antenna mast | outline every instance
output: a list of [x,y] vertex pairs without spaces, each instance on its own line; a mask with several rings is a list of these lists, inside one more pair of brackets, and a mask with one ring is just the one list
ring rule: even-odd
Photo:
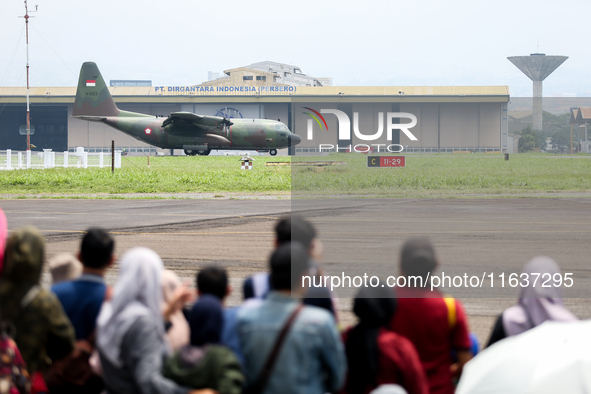
[[[27,0],[24,0],[25,8],[26,12],[24,17],[26,26],[26,62],[27,84],[26,96],[27,104],[27,150],[30,150],[30,111],[29,90],[30,89],[29,82],[29,49],[28,32],[28,28],[29,18],[33,17],[29,15]],[[30,12],[36,12],[38,7],[37,5],[34,11]]]

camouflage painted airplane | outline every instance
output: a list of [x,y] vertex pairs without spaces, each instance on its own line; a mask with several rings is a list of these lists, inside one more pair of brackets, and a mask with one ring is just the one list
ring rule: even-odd
[[139,140],[164,149],[183,149],[187,155],[208,155],[212,149],[235,150],[250,150],[267,151],[273,156],[277,154],[277,149],[285,148],[299,144],[302,138],[292,133],[284,123],[278,121],[263,119],[229,119],[224,117],[200,115],[188,112],[173,112],[167,117],[150,115],[120,110],[116,105],[104,81],[96,64],[92,62],[87,62],[82,65],[76,95],[75,103],[72,116],[79,119],[104,123]]

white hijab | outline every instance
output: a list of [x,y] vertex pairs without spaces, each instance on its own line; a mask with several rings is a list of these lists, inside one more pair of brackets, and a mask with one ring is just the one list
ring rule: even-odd
[[121,260],[119,278],[114,288],[112,300],[103,304],[97,320],[97,346],[103,355],[116,367],[122,367],[120,355],[123,338],[131,326],[141,317],[147,316],[157,321],[158,330],[163,343],[165,343],[165,333],[161,309],[162,297],[161,274],[163,270],[163,264],[161,258],[153,251],[147,248],[139,247],[130,250],[124,254]]
[[[560,321],[564,322],[578,320],[575,316],[563,305],[562,292],[560,287],[554,287],[553,279],[546,283],[546,286],[550,283],[550,287],[544,287],[543,283],[547,282],[548,275],[560,274],[560,269],[557,263],[549,257],[544,256],[540,256],[533,259],[526,264],[523,269],[523,273],[527,274],[529,279],[529,285],[521,289],[520,299],[518,304],[505,310],[502,316],[503,326],[507,336],[517,335],[539,325],[548,320],[553,321]],[[535,287],[533,286],[534,280],[538,274],[540,274]]]

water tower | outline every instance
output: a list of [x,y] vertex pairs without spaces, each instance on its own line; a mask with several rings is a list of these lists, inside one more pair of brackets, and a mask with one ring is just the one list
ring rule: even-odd
[[507,58],[527,76],[533,81],[533,130],[542,130],[542,99],[543,95],[542,86],[542,81],[548,76],[564,62],[569,58],[566,56],[547,56],[541,53],[535,53],[528,56],[515,56]]

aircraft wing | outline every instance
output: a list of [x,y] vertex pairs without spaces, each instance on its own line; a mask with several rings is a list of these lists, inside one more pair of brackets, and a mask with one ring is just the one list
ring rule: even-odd
[[164,127],[172,123],[181,122],[185,123],[189,123],[202,128],[210,130],[219,130],[224,128],[233,124],[230,120],[223,117],[214,116],[200,115],[189,112],[175,112],[170,114],[168,118],[163,121],[162,126]]
[[106,120],[106,117],[104,116],[94,116],[82,115],[78,115],[76,116],[71,116],[74,118],[89,121],[94,121],[98,122]]

